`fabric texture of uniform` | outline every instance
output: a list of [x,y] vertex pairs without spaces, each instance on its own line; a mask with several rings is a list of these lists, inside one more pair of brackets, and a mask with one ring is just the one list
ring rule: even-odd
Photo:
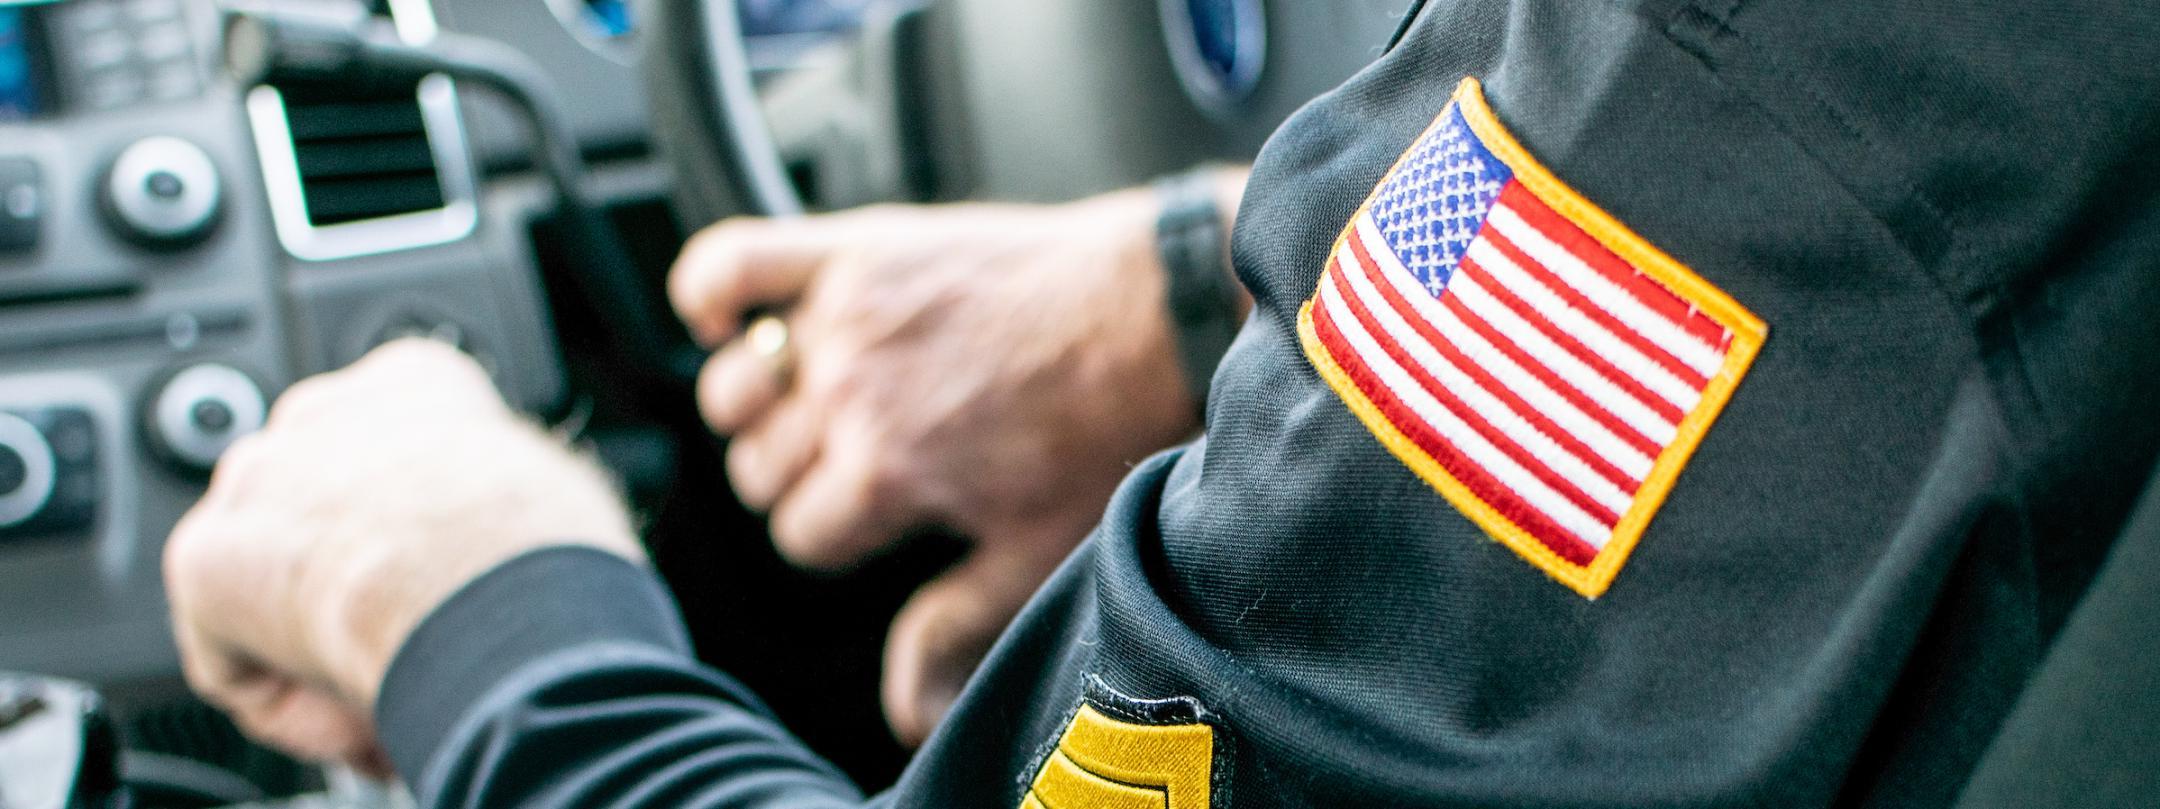
[[1745,308],[1575,192],[1527,153],[1495,118],[1476,79],[1465,79],[1433,125],[1414,142],[1344,229],[1313,296],[1298,314],[1299,339],[1314,367],[1382,444],[1496,540],[1588,598],[1607,589],[1761,347],[1767,327]]
[[2028,809],[2052,806],[2144,806],[2160,797],[2160,770],[2152,766],[2151,732],[2160,722],[2160,659],[2149,652],[2152,640],[2160,635],[2160,557],[2160,475],[2155,475],[2117,546],[2023,694],[1959,799],[1959,809]]
[[[1938,806],[1952,801],[2116,538],[2160,443],[2160,146],[2160,12],[2146,2],[1522,2],[1430,2],[1387,56],[1286,123],[1257,160],[1233,237],[1233,260],[1256,308],[1214,379],[1205,438],[1136,468],[1096,531],[1025,609],[896,786],[871,804],[931,807],[1016,807],[1092,692],[1196,704],[1217,728],[1212,806]],[[1345,222],[1466,77],[1479,77],[1499,122],[1570,185],[1775,328],[1608,591],[1591,602],[1525,564],[1393,457],[1304,360],[1295,326]],[[728,679],[685,653],[658,582],[622,561],[557,549],[516,560],[450,600],[406,643],[384,687],[378,717],[391,753],[427,806],[846,806],[859,797]],[[474,643],[507,626],[517,642]]]

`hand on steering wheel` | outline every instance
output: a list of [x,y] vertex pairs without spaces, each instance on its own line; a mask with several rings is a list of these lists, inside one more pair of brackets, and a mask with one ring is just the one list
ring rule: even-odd
[[[991,643],[1030,594],[1098,520],[1105,502],[1132,463],[1197,431],[1197,407],[1181,373],[1164,304],[1164,282],[1152,239],[1156,204],[1147,191],[1127,191],[1062,206],[966,205],[878,208],[789,220],[735,219],[710,227],[688,244],[670,276],[670,298],[687,324],[708,346],[726,341],[705,367],[697,387],[701,410],[712,429],[733,436],[727,459],[730,478],[745,504],[770,511],[773,540],[788,558],[810,568],[840,568],[876,553],[919,525],[957,529],[975,542],[964,562],[918,591],[895,620],[886,648],[883,694],[888,720],[902,741],[918,744],[937,723]],[[786,311],[786,334],[730,339],[760,310]]]

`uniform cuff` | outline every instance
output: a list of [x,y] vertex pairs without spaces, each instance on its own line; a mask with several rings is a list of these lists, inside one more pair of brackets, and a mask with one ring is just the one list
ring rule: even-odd
[[522,667],[572,647],[594,644],[643,646],[688,658],[691,646],[669,593],[654,572],[613,554],[582,546],[557,546],[531,551],[505,562],[460,589],[424,619],[396,654],[386,673],[375,708],[376,732],[397,770],[408,782],[419,783],[425,766],[461,719]]

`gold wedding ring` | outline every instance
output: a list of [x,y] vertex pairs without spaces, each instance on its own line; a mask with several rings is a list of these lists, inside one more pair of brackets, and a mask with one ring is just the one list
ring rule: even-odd
[[783,319],[774,315],[764,315],[755,319],[745,331],[744,338],[751,351],[765,360],[775,375],[785,381],[793,369],[795,354],[789,327]]

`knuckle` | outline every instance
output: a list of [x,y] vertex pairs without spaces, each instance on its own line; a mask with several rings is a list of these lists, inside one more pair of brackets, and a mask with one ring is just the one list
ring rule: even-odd
[[697,398],[700,412],[709,427],[722,434],[732,433],[739,424],[736,401],[739,397],[741,384],[734,376],[729,358],[724,354],[717,354],[707,362],[700,374],[697,386]]
[[798,510],[800,506],[791,505],[776,512],[770,521],[770,531],[775,549],[792,564],[811,569],[828,569],[842,565],[849,559],[845,550],[832,534],[830,523],[814,522],[804,517]]
[[753,442],[745,439],[731,441],[726,451],[726,464],[729,480],[737,495],[745,504],[755,508],[763,509],[771,504],[772,498],[766,483],[766,470],[760,464],[760,454]]
[[864,372],[873,366],[863,361],[858,353],[835,349],[805,354],[798,362],[801,388],[805,397],[828,403],[846,403],[874,401],[874,397],[866,396],[872,384]]
[[289,420],[296,414],[315,410],[337,400],[341,378],[339,371],[304,378],[291,384],[278,396],[271,409],[270,418],[274,420]]
[[190,529],[192,511],[190,516],[182,519],[170,533],[165,544],[162,559],[163,572],[168,583],[168,589],[175,589],[172,585],[189,580],[197,565],[197,557],[201,555],[197,549],[200,543]]
[[392,393],[400,396],[423,395],[432,403],[447,400],[463,401],[475,397],[498,400],[492,378],[476,359],[454,346],[431,339],[414,337],[391,341],[369,353],[354,370],[356,378],[354,385],[365,385],[376,393]]
[[700,233],[687,244],[668,274],[666,282],[667,293],[670,301],[678,311],[686,313],[698,303],[697,291],[702,285],[705,272],[704,256],[708,249],[703,244],[704,234]]
[[860,307],[873,285],[873,280],[882,270],[893,265],[888,255],[870,246],[855,244],[835,245],[830,252],[817,281],[814,297],[828,298],[827,305],[834,305],[846,315],[847,310]]
[[864,221],[893,225],[908,224],[918,219],[919,210],[917,206],[887,201],[881,201],[859,207],[847,213]]
[[679,298],[697,295],[706,279],[715,275],[727,273],[738,263],[744,245],[751,237],[757,220],[743,218],[731,218],[712,224],[695,234],[685,246],[676,270],[670,276],[670,293]]
[[252,470],[260,466],[269,450],[265,447],[269,439],[261,432],[240,436],[225,448],[213,469],[208,493],[222,495],[247,488],[254,477]]
[[670,304],[701,341],[710,343],[723,339],[733,319],[741,314],[733,309],[750,294],[752,285],[748,264],[755,245],[770,224],[762,220],[741,217],[719,221],[694,235],[684,247],[668,276],[667,291]]
[[441,341],[422,337],[403,337],[386,343],[370,352],[362,361],[374,370],[415,374],[439,373],[466,374],[480,372],[477,362],[457,348]]
[[[258,444],[270,441],[270,436],[281,436],[312,429],[311,423],[323,420],[326,414],[333,414],[339,405],[350,393],[343,382],[316,381],[312,378],[293,384],[278,396],[269,408],[263,427],[248,437],[256,437],[247,444]],[[220,466],[234,456],[232,447],[240,444],[237,440],[220,455]],[[252,459],[266,454],[260,447],[238,456]],[[234,463],[235,468],[248,466],[259,461],[250,460],[244,463]]]
[[760,220],[749,217],[736,216],[719,220],[702,229],[692,237],[688,252],[701,255],[730,244],[745,237]]
[[455,352],[446,345],[438,341],[416,336],[407,336],[387,341],[370,353],[380,360],[410,363],[420,363],[438,361]]
[[202,658],[205,652],[184,647],[181,651],[183,679],[189,688],[207,702],[222,711],[230,711],[230,699],[225,695],[226,683]]
[[889,512],[904,503],[914,482],[907,464],[898,454],[881,444],[871,443],[854,462],[854,468],[850,470],[855,497],[864,512]]
[[176,612],[185,610],[200,587],[204,578],[215,573],[221,561],[210,539],[212,535],[206,525],[212,520],[199,509],[183,519],[167,538],[162,557],[162,570],[172,607]]
[[906,500],[914,479],[905,464],[885,456],[874,456],[864,473],[861,485],[862,496],[867,509],[882,510],[894,508]]

